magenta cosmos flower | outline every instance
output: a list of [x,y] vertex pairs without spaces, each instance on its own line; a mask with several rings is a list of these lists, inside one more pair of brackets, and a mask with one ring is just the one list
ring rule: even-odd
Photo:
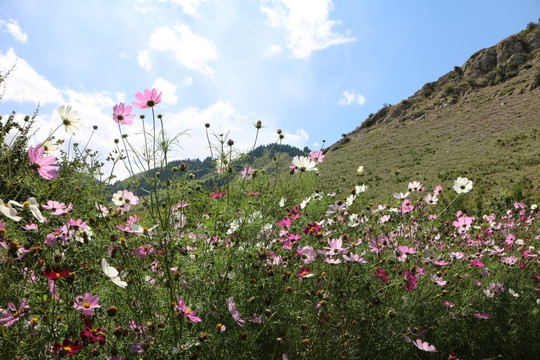
[[75,302],[73,306],[75,310],[82,310],[84,316],[89,316],[93,315],[93,309],[102,307],[98,305],[99,297],[96,295],[92,296],[90,292],[85,292],[82,296],[78,296],[75,298]]
[[0,323],[3,323],[5,327],[8,327],[19,320],[26,313],[22,312],[31,308],[23,297],[18,308],[12,303],[8,303],[8,309],[4,309],[0,308]]
[[58,177],[57,171],[59,170],[59,166],[51,165],[56,161],[56,157],[52,156],[47,156],[43,157],[44,152],[45,148],[41,146],[34,147],[30,146],[28,149],[28,153],[30,162],[30,167],[38,172],[40,176],[47,180],[50,180]]
[[129,125],[133,124],[133,120],[130,120],[136,115],[132,113],[131,113],[133,108],[130,106],[123,103],[114,106],[113,109],[113,120],[118,123],[122,125]]
[[141,109],[145,109],[151,107],[153,107],[161,102],[161,97],[162,93],[161,92],[158,94],[156,89],[148,90],[150,89],[145,89],[143,94],[140,92],[136,92],[135,96],[139,102],[133,102],[133,105]]
[[179,311],[183,312],[185,318],[186,317],[190,320],[195,323],[203,321],[200,319],[202,318],[197,317],[195,312],[187,307],[184,302],[182,296],[180,296],[178,300],[178,305],[175,306]]

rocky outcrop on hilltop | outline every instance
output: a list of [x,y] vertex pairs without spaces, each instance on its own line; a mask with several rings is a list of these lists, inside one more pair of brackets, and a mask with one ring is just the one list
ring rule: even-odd
[[520,74],[526,74],[526,84],[518,89],[513,90],[517,93],[521,93],[533,91],[539,87],[540,79],[540,24],[530,23],[526,29],[501,41],[494,46],[479,51],[474,54],[460,67],[456,66],[453,70],[442,76],[437,81],[426,84],[412,96],[396,105],[386,105],[374,114],[370,115],[359,127],[332,146],[327,151],[332,151],[334,147],[358,138],[373,129],[374,125],[400,122],[422,118],[429,109],[436,108],[442,109],[456,104],[465,96],[478,89],[503,83]]

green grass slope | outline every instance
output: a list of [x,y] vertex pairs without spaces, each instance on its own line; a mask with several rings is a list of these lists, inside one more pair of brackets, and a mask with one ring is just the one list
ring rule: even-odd
[[[426,85],[409,98],[396,105],[385,107],[369,117],[362,125],[328,148],[324,163],[320,165],[320,186],[329,188],[338,186],[343,194],[355,186],[366,182],[371,188],[366,196],[372,201],[389,201],[392,193],[406,190],[409,181],[419,180],[430,192],[437,183],[449,188],[457,177],[462,176],[473,179],[475,196],[486,200],[495,197],[528,197],[538,201],[540,190],[540,25],[531,24],[527,29],[488,49],[484,49],[475,54],[461,67],[457,67],[437,81]],[[365,174],[362,178],[355,173],[359,165],[365,166]],[[399,169],[399,178],[395,174],[395,169]]]

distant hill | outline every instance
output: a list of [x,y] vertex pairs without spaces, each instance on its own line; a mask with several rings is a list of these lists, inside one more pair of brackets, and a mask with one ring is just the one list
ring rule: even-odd
[[[275,173],[276,162],[279,158],[280,164],[280,169],[284,169],[288,171],[291,161],[294,156],[303,156],[308,154],[310,150],[306,147],[302,149],[286,144],[271,144],[257,146],[253,151],[235,156],[232,162],[231,166],[236,176],[237,174],[252,161],[252,169],[263,169],[269,174]],[[211,189],[218,185],[215,169],[215,159],[208,157],[202,160],[198,159],[187,159],[171,161],[168,165],[168,171],[162,169],[159,175],[164,182],[167,172],[170,179],[188,174],[193,174],[193,176],[203,188]],[[147,188],[148,184],[143,173],[139,173],[134,176],[138,181],[138,187],[133,186],[134,178],[128,178],[117,182],[109,188],[111,192],[123,189],[127,189],[136,193],[140,194],[141,189]],[[151,177],[159,170],[153,169],[149,172]],[[179,170],[185,167],[184,171]]]
[[[503,40],[494,46],[476,52],[462,66],[458,66],[435,81],[426,84],[414,94],[398,104],[385,106],[370,116],[355,129],[327,149],[324,163],[320,164],[320,185],[345,193],[358,184],[365,183],[371,187],[366,195],[371,201],[391,201],[390,195],[397,191],[405,191],[409,181],[419,180],[429,191],[438,184],[451,185],[458,176],[468,177],[474,181],[474,196],[486,200],[493,196],[540,199],[540,25],[531,22],[526,29]],[[355,171],[361,164],[366,170],[365,177],[359,177]],[[393,172],[399,168],[399,178]]]

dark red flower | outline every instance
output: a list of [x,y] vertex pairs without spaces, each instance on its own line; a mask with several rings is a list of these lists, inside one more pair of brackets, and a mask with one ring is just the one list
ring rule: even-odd
[[105,339],[104,335],[107,331],[101,328],[93,328],[89,319],[85,318],[83,320],[85,324],[86,328],[82,330],[81,329],[80,335],[83,341],[88,341],[91,343],[99,342],[102,345],[106,344],[105,343]]
[[45,276],[50,279],[55,280],[61,278],[65,276],[69,273],[69,269],[67,268],[60,270],[59,266],[51,270],[48,266],[45,271],[42,272],[44,276]]
[[79,344],[78,340],[73,341],[72,343],[68,338],[64,339],[62,345],[56,342],[53,345],[52,351],[56,354],[63,356],[75,355],[76,354],[82,349],[83,345],[84,344]]

